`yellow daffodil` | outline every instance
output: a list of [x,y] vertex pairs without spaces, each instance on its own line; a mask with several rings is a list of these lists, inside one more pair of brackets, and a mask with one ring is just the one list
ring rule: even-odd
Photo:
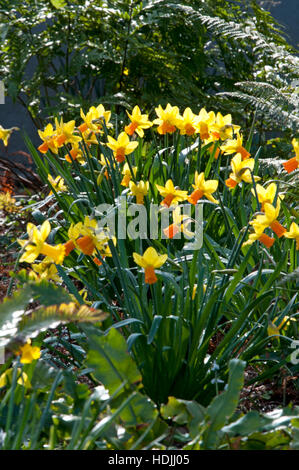
[[133,252],[133,257],[136,264],[144,269],[145,273],[145,283],[152,284],[158,281],[155,273],[155,269],[159,268],[166,262],[167,258],[167,254],[163,255],[159,255],[153,247],[149,247],[142,256],[137,253]]
[[96,107],[92,106],[89,110],[85,116],[81,108],[80,113],[81,117],[84,122],[78,127],[82,134],[88,130],[96,133],[101,133],[103,128],[103,124],[105,121],[105,126],[108,128],[112,127],[112,124],[110,123],[111,111],[106,111],[103,105],[101,104]]
[[116,140],[110,136],[108,136],[108,141],[107,146],[112,150],[116,160],[120,163],[124,161],[125,159],[125,155],[129,155],[130,154],[137,148],[138,144],[138,142],[134,141],[130,141],[128,136],[125,132],[121,132]]
[[55,117],[56,135],[57,135],[56,139],[58,147],[60,147],[65,144],[69,143],[72,144],[77,144],[83,139],[78,135],[74,135],[75,125],[75,120],[72,120],[66,123],[63,122],[63,118],[62,117],[60,121],[56,118]]
[[284,232],[283,235],[287,238],[296,240],[296,249],[299,250],[299,226],[294,222],[292,222],[289,231]]
[[[253,172],[254,167],[255,163],[254,159],[249,158],[245,160],[242,160],[241,154],[239,153],[233,157],[231,161],[232,173],[230,174],[230,178],[225,181],[225,183],[229,188],[233,188],[239,183],[243,181],[247,183],[252,183],[252,179],[251,172]],[[254,175],[254,181],[259,181],[260,177]]]
[[39,359],[41,354],[40,349],[41,348],[34,346],[36,347],[31,346],[31,340],[28,340],[26,344],[20,348],[19,353],[21,355],[20,362],[24,364],[29,364],[34,360]]
[[242,248],[243,247],[252,245],[255,241],[259,241],[264,244],[267,248],[269,248],[274,244],[275,240],[274,238],[270,237],[266,234],[264,233],[265,227],[262,225],[256,225],[252,228],[254,228],[254,232],[250,234],[248,240],[242,244]]
[[148,115],[146,114],[141,114],[141,112],[138,106],[135,106],[133,110],[132,114],[131,114],[127,111],[128,116],[131,122],[128,126],[125,126],[125,131],[128,135],[132,136],[135,132],[142,138],[144,135],[144,129],[146,129],[150,128],[153,124],[152,122],[148,120]]
[[237,125],[232,124],[232,118],[231,114],[229,114],[224,116],[219,112],[218,111],[215,121],[211,125],[211,132],[214,137],[218,139],[225,140],[232,137],[233,136],[233,132],[237,132],[240,130],[240,126],[235,126]]
[[290,173],[299,168],[299,139],[294,138],[292,141],[292,143],[295,153],[295,157],[292,158],[287,161],[288,162],[283,163],[283,165],[285,169],[288,173]]
[[45,242],[51,230],[51,227],[49,221],[45,221],[42,225],[40,231],[36,226],[31,223],[27,223],[27,231],[29,240],[23,240],[17,239],[18,243],[22,246],[25,251],[21,257],[19,262],[33,263],[37,257],[41,254],[47,256],[57,264],[62,264],[65,254],[65,250],[64,246],[60,244],[55,246],[50,245]]
[[215,121],[215,114],[213,111],[207,112],[205,108],[202,108],[199,113],[196,125],[197,131],[199,132],[201,140],[204,140],[209,139],[210,135],[210,131],[212,123]]
[[81,164],[83,164],[85,160],[83,154],[82,150],[80,148],[78,143],[73,143],[71,148],[72,149],[68,151],[70,152],[65,154],[65,158],[67,162],[72,163],[76,160]]
[[136,203],[139,204],[143,204],[144,202],[144,197],[148,194],[149,186],[149,182],[140,181],[136,185],[133,181],[129,181],[129,186],[131,194],[132,195],[136,197]]
[[250,153],[243,147],[243,136],[238,133],[236,139],[229,139],[219,148],[225,153],[223,154],[229,155],[235,153],[240,154],[242,158],[242,160],[246,160],[250,157]]
[[8,144],[8,139],[9,139],[11,135],[14,130],[19,130],[19,128],[15,127],[13,127],[9,129],[4,129],[0,124],[0,141],[1,139],[6,147]]
[[211,195],[216,191],[218,187],[218,180],[209,180],[205,181],[204,172],[200,173],[199,175],[197,171],[195,173],[195,184],[192,185],[194,190],[190,196],[188,196],[188,201],[192,204],[196,205],[199,199],[200,199],[204,196],[213,203],[218,204],[218,201]]
[[[276,194],[277,190],[277,186],[275,183],[271,183],[266,187],[268,188],[265,188],[259,184],[256,185],[256,190],[258,198],[259,203],[260,201],[262,212],[264,209],[264,204],[267,203],[273,204]],[[282,195],[278,195],[281,201],[285,197]],[[254,196],[255,196],[255,191],[252,187],[251,191]]]
[[158,126],[157,130],[159,134],[174,133],[180,120],[179,110],[177,106],[172,107],[169,102],[164,110],[160,104],[155,110],[158,117],[152,122]]
[[278,197],[276,208],[271,204],[267,203],[264,204],[264,214],[259,215],[252,221],[250,223],[255,229],[261,227],[270,227],[276,235],[280,238],[287,231],[277,220],[280,210],[280,200]]
[[43,142],[38,148],[38,150],[42,153],[46,153],[49,149],[55,154],[59,153],[58,152],[58,148],[59,148],[57,141],[57,135],[51,123],[50,123],[45,127],[44,131],[38,130],[38,133],[40,137]]
[[[123,168],[122,171],[123,178],[121,182],[121,185],[127,187],[129,187],[129,184],[132,178],[131,170],[128,164],[129,163],[125,163]],[[134,177],[136,176],[137,171],[137,167],[132,167],[132,169]]]
[[187,107],[184,111],[183,116],[178,120],[177,125],[181,135],[193,135],[199,131],[197,127],[197,124],[199,120],[199,117],[195,115],[189,107]]
[[173,224],[172,224],[163,230],[164,233],[167,238],[174,238],[176,234],[180,232],[184,233],[187,237],[192,238],[194,235],[194,233],[189,231],[188,229],[188,225],[192,222],[192,219],[186,215],[182,214],[181,215],[180,207],[176,207],[174,211],[173,212]]
[[80,249],[85,255],[93,256],[97,250],[100,252],[102,257],[111,256],[110,248],[107,241],[111,238],[114,244],[116,243],[115,237],[110,237],[108,232],[99,229],[96,219],[86,216],[83,223],[81,222],[71,225],[68,231],[69,240],[65,243],[66,257],[76,248]]
[[159,192],[164,199],[161,203],[161,205],[166,205],[164,206],[170,207],[171,205],[175,205],[187,199],[187,195],[188,195],[187,191],[180,190],[175,187],[172,181],[170,179],[166,182],[165,187],[156,184],[156,186]]
[[[55,179],[54,181],[53,177],[49,174],[48,175],[48,180],[53,187],[56,191],[57,192],[63,192],[67,191],[67,187],[65,186],[65,182],[63,178],[62,177],[58,175]],[[49,196],[53,194],[52,189],[49,194]]]

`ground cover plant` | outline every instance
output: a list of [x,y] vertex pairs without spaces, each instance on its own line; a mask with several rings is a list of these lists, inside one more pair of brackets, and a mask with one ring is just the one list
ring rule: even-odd
[[[298,210],[298,139],[293,137],[287,157],[273,178],[263,166],[262,148],[257,148],[254,137],[254,121],[247,139],[233,117],[202,108],[197,115],[189,108],[182,110],[168,103],[165,107],[158,105],[153,116],[141,112],[136,104],[124,121],[101,104],[81,109],[81,121],[57,119],[38,132],[42,142],[37,150],[27,137],[26,142],[41,180],[48,186],[46,197],[32,206],[35,222],[27,223],[27,232],[14,243],[20,247],[12,280],[19,290],[1,305],[1,346],[5,347],[7,358],[1,369],[2,447],[7,448],[101,448],[126,449],[183,447],[187,449],[238,448],[296,448],[298,441],[296,399],[291,400],[288,408],[263,416],[253,411],[244,415],[237,409],[246,366],[255,370],[250,383],[277,379],[284,388],[289,381],[298,390],[298,253],[299,243]],[[4,204],[13,204],[7,191]]]

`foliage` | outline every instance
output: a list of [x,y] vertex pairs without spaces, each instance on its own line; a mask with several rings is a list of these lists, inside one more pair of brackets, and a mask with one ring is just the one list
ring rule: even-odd
[[[228,95],[244,100],[245,96],[235,92],[235,83],[244,81],[248,91],[246,100],[255,107],[260,105],[255,98],[257,85],[265,91],[272,87],[278,88],[280,96],[286,90],[292,91],[292,82],[296,79],[298,71],[298,60],[280,32],[277,24],[268,12],[262,9],[255,0],[234,2],[227,1],[171,0],[125,0],[109,1],[95,0],[88,2],[73,0],[68,2],[1,0],[1,61],[0,74],[5,83],[8,95],[23,104],[28,110],[36,126],[41,128],[48,116],[62,114],[66,117],[78,115],[80,108],[100,99],[117,110],[128,108],[137,100],[144,109],[150,110],[158,101],[165,105],[168,101],[185,107],[192,101],[195,110],[203,104],[223,110],[234,110],[239,122],[245,125],[251,117],[249,105],[243,113],[234,99],[215,97],[218,92],[236,93]],[[266,125],[290,128],[291,124],[283,117],[278,121],[273,115],[273,107],[267,111]],[[268,103],[264,98],[262,111]],[[292,104],[290,110],[283,110],[292,114]],[[280,68],[275,67],[279,60]]]

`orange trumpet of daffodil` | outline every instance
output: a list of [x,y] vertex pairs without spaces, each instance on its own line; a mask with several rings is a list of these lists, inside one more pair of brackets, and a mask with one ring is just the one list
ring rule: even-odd
[[125,159],[125,155],[129,155],[130,154],[135,150],[138,145],[138,142],[134,141],[130,141],[128,136],[125,132],[121,132],[116,140],[110,136],[108,136],[108,141],[107,146],[112,150],[116,160],[120,163],[124,161]]
[[22,246],[25,251],[21,257],[19,262],[33,263],[38,256],[42,254],[53,260],[54,263],[58,264],[62,264],[65,256],[65,247],[61,244],[54,246],[48,244],[45,241],[50,233],[51,227],[49,221],[44,221],[39,231],[36,226],[31,223],[27,223],[27,231],[29,240],[23,240],[17,239],[18,243]]
[[155,273],[155,269],[159,268],[166,262],[167,258],[167,254],[159,255],[153,247],[149,247],[142,256],[137,253],[133,252],[133,257],[136,264],[144,269],[145,273],[145,283],[150,284],[157,282],[157,277]]
[[163,202],[162,200],[161,205],[166,205],[164,206],[170,207],[171,205],[175,205],[179,202],[181,202],[187,199],[188,192],[186,191],[180,190],[175,187],[172,181],[170,179],[166,182],[165,187],[156,184],[157,189],[163,198],[164,196]]
[[289,174],[298,168],[299,168],[299,140],[295,138],[292,140],[292,144],[295,152],[295,157],[292,158],[287,161],[288,162],[283,163],[283,165],[285,169]]
[[264,244],[267,248],[269,248],[274,244],[275,240],[274,238],[268,236],[267,234],[263,233],[266,227],[259,225],[258,226],[254,226],[254,232],[250,234],[248,239],[247,241],[243,243],[242,247],[248,246],[253,244],[255,241],[259,241]]
[[153,124],[152,122],[148,120],[148,115],[146,114],[141,114],[141,112],[138,106],[135,106],[133,110],[132,114],[131,114],[127,111],[128,116],[131,122],[128,126],[125,126],[125,131],[128,135],[132,136],[135,132],[142,138],[144,135],[144,129],[146,129],[150,128]]
[[192,204],[196,205],[199,199],[200,199],[204,196],[213,203],[218,204],[218,201],[211,195],[216,191],[218,187],[218,180],[209,180],[205,181],[204,172],[200,173],[199,175],[197,171],[195,173],[195,184],[192,185],[194,190],[190,196],[188,196],[188,201]]

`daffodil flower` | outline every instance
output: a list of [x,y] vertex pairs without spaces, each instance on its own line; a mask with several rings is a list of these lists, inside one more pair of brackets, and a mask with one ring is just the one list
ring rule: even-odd
[[199,113],[197,118],[196,125],[197,132],[199,132],[201,140],[205,140],[209,139],[211,127],[215,120],[215,114],[213,111],[207,112],[205,108],[202,108]]
[[55,246],[50,245],[45,242],[51,230],[51,227],[49,221],[45,221],[42,225],[40,231],[36,226],[31,223],[27,223],[27,231],[29,240],[23,240],[17,239],[18,243],[22,246],[25,251],[21,257],[19,262],[33,263],[37,257],[41,254],[47,256],[57,264],[62,264],[65,254],[65,249],[64,245],[60,244]]
[[50,149],[54,154],[58,154],[58,150],[57,135],[51,123],[50,123],[45,127],[44,131],[38,130],[38,133],[40,137],[43,142],[38,148],[38,150],[42,153],[46,153]]
[[248,240],[242,244],[242,247],[248,246],[252,245],[255,241],[259,241],[260,242],[268,248],[272,247],[275,241],[275,239],[271,237],[264,233],[265,227],[261,225],[255,225],[254,228],[254,232],[250,234]]
[[264,204],[264,214],[259,215],[252,221],[250,223],[255,229],[259,227],[270,227],[279,238],[287,231],[277,220],[280,210],[280,200],[278,197],[276,208],[271,204],[267,203]]
[[26,344],[20,348],[19,353],[20,354],[21,354],[20,362],[24,364],[29,364],[34,360],[39,359],[41,354],[40,349],[39,347],[35,346],[36,347],[31,346],[31,340],[28,340]]
[[[256,185],[256,191],[258,198],[258,200],[261,205],[261,209],[264,210],[264,206],[266,202],[272,204],[275,198],[277,190],[277,186],[275,183],[271,183],[266,187],[268,188],[265,188],[259,184]],[[284,197],[284,195],[278,195],[281,201]],[[254,196],[255,196],[255,191],[252,187],[251,191]]]
[[[129,184],[132,178],[131,170],[128,164],[129,163],[125,163],[123,168],[122,171],[123,178],[121,182],[121,185],[127,187],[129,187]],[[133,167],[132,169],[134,177],[136,176],[137,171],[137,167]]]
[[136,198],[136,203],[139,204],[143,204],[144,202],[144,197],[148,194],[149,186],[149,182],[147,181],[148,182],[141,181],[136,184],[132,181],[130,181],[129,184],[130,191],[131,195],[135,196]]
[[235,153],[240,154],[243,161],[250,157],[250,153],[243,147],[243,136],[238,133],[236,139],[229,139],[219,148],[225,153],[223,154],[229,155]]
[[240,126],[235,126],[237,125],[232,124],[232,118],[231,114],[226,115],[224,116],[219,112],[218,111],[215,121],[210,125],[210,129],[213,136],[218,139],[225,140],[232,137],[233,136],[233,132],[237,132],[240,130]]
[[195,134],[199,132],[198,127],[197,129],[197,124],[199,120],[199,117],[193,113],[191,109],[188,106],[184,111],[183,116],[178,120],[177,125],[181,135],[186,135],[190,136]]
[[103,124],[105,121],[105,126],[108,128],[112,127],[112,124],[110,123],[111,111],[106,111],[103,105],[101,104],[96,107],[92,106],[86,114],[86,116],[81,108],[80,112],[80,116],[84,122],[77,128],[83,133],[87,131],[87,130],[95,133],[99,133],[103,132]]
[[194,233],[188,230],[188,226],[192,221],[192,219],[186,215],[185,214],[181,214],[180,209],[180,207],[176,207],[174,211],[173,212],[173,224],[172,224],[163,230],[163,234],[164,233],[166,237],[171,239],[175,237],[175,235],[179,233],[180,232],[184,233],[187,237],[192,238],[194,235]]
[[[65,182],[63,178],[60,176],[58,175],[54,180],[53,178],[49,173],[48,175],[48,180],[53,187],[56,191],[57,192],[63,192],[67,191],[67,187],[65,186]],[[49,196],[53,194],[52,189],[49,194]]]
[[108,141],[107,146],[112,150],[116,160],[120,163],[124,161],[125,159],[125,155],[129,155],[130,154],[137,148],[138,144],[138,142],[134,141],[130,141],[128,136],[125,132],[121,132],[116,140],[110,136],[108,136]]
[[159,255],[153,247],[149,247],[144,253],[142,257],[139,253],[133,253],[133,257],[136,264],[144,269],[145,273],[145,283],[150,284],[157,282],[157,277],[155,273],[155,269],[159,268],[166,262],[167,258],[167,254],[163,255]]
[[[254,167],[255,163],[254,159],[249,158],[244,160],[243,161],[240,153],[239,153],[233,157],[231,161],[232,172],[230,175],[229,179],[226,180],[225,183],[229,188],[234,188],[238,184],[243,181],[247,183],[252,183],[252,179],[251,172],[253,172]],[[260,177],[254,175],[254,181],[259,181]]]
[[14,130],[19,130],[19,128],[15,127],[10,128],[8,129],[4,129],[0,124],[0,141],[1,139],[6,147],[8,144],[8,139],[10,138],[11,134]]
[[56,118],[55,117],[56,135],[57,135],[56,140],[58,147],[60,147],[63,145],[68,143],[73,144],[77,144],[83,139],[78,135],[74,135],[75,125],[75,120],[72,120],[66,123],[63,122],[63,118],[62,117],[60,121]]
[[150,128],[153,124],[152,122],[148,120],[148,115],[146,114],[141,114],[141,112],[138,106],[135,106],[133,110],[132,114],[131,114],[127,111],[128,116],[131,122],[128,126],[125,126],[125,131],[128,135],[132,136],[135,132],[142,138],[144,135],[144,129],[146,129]]
[[186,191],[180,190],[175,187],[172,181],[170,179],[166,182],[165,187],[156,184],[156,186],[159,192],[164,199],[161,203],[161,205],[166,205],[164,206],[170,207],[171,205],[175,205],[187,199],[188,192]]
[[164,110],[160,104],[155,110],[158,118],[153,121],[154,124],[158,125],[157,129],[158,133],[163,135],[167,133],[174,133],[180,120],[179,109],[177,106],[172,107],[169,102]]
[[195,184],[192,185],[194,189],[193,193],[188,197],[188,201],[192,204],[196,205],[199,199],[200,199],[204,196],[213,203],[218,204],[219,202],[211,195],[217,190],[218,184],[218,180],[209,180],[205,181],[204,172],[200,173],[199,175],[197,171],[195,173]]

